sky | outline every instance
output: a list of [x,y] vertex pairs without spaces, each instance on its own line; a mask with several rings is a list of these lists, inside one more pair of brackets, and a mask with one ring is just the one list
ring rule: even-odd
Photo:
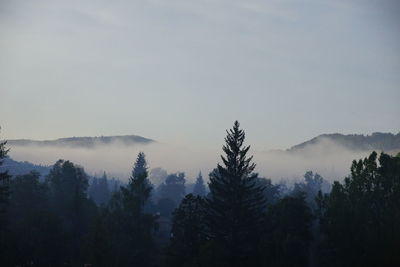
[[397,133],[400,129],[400,5],[398,1],[375,0],[349,1],[300,0],[294,1],[238,0],[113,0],[0,0],[0,114],[1,138],[9,139],[28,138],[41,140],[72,136],[91,136],[136,134],[165,143],[184,146],[213,147],[222,145],[225,132],[238,119],[247,133],[247,142],[257,150],[287,148],[323,133],[355,133],[370,134],[377,131]]

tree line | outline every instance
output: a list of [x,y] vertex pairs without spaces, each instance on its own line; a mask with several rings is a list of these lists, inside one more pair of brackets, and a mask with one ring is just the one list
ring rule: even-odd
[[[0,254],[1,266],[174,266],[178,267],[227,266],[400,266],[400,155],[394,156],[373,152],[367,158],[352,162],[349,175],[341,182],[327,183],[318,173],[306,172],[303,180],[290,188],[284,184],[275,184],[269,179],[258,177],[252,157],[248,155],[251,146],[244,146],[245,134],[237,121],[227,133],[220,164],[209,174],[209,181],[207,186],[200,172],[191,194],[186,194],[184,173],[167,174],[158,188],[151,184],[145,153],[139,153],[133,167],[129,181],[125,184],[110,186],[106,174],[99,178],[89,179],[83,168],[67,160],[58,160],[44,179],[36,171],[12,177],[6,172],[0,172]],[[0,167],[7,154],[6,141],[0,144]]]

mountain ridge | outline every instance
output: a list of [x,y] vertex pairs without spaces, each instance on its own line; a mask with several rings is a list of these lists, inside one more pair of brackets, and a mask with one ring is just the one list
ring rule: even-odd
[[[400,132],[396,134],[380,132],[375,132],[370,135],[358,134],[350,134],[332,133],[319,135],[313,138],[284,150],[282,151],[291,152],[297,152],[310,146],[319,144],[324,141],[330,141],[337,145],[357,151],[378,150],[382,151],[399,150],[400,148]],[[91,148],[97,145],[109,145],[117,143],[125,145],[145,144],[158,143],[157,141],[137,135],[116,135],[112,136],[94,136],[72,137],[68,137],[51,140],[16,139],[7,140],[7,144],[11,146],[49,146],[81,148]]]
[[[307,169],[315,169],[318,163],[315,163],[315,159],[329,159],[328,161],[339,158],[348,157],[355,159],[362,157],[373,150],[378,151],[383,151],[394,155],[400,152],[400,133],[396,134],[388,133],[374,133],[371,135],[353,134],[347,135],[337,133],[333,134],[322,134],[302,143],[285,150],[274,150],[271,157],[264,158],[266,167],[269,164],[274,164],[276,157],[283,157],[284,160],[291,159],[293,164],[303,164],[301,160],[311,160],[313,165],[307,165]],[[128,135],[123,136],[91,137],[74,137],[40,141],[25,139],[9,140],[6,146],[12,150],[15,148],[15,150],[29,148],[33,149],[51,146],[62,151],[63,148],[84,148],[89,149],[94,148],[98,144],[103,145],[107,149],[107,145],[111,146],[114,144],[131,146],[156,143],[158,142],[147,138]],[[22,174],[34,170],[39,172],[44,176],[48,172],[51,166],[33,164],[28,161],[30,153],[17,157],[15,161],[11,157],[5,160],[5,164],[0,169],[0,171],[9,170],[12,175]],[[54,157],[54,160],[67,157],[65,155]],[[33,158],[40,159],[42,152],[40,152]],[[75,158],[70,158],[71,154],[66,159],[75,160]],[[289,158],[292,154],[295,158]],[[119,146],[114,149],[119,150]],[[91,157],[96,154],[90,154]],[[263,160],[262,156],[259,160]],[[346,171],[348,166],[346,164]]]
[[23,175],[28,173],[32,171],[36,171],[37,172],[43,177],[47,175],[50,172],[51,166],[44,165],[38,164],[34,164],[30,162],[26,161],[19,161],[15,160],[10,157],[7,156],[4,160],[2,165],[0,167],[0,172],[4,171],[8,171],[10,175],[14,176],[19,175]]
[[293,146],[285,151],[290,152],[297,152],[311,146],[316,145],[324,141],[330,141],[337,145],[353,150],[358,151],[365,151],[372,150],[387,151],[396,150],[400,149],[400,132],[396,134],[390,133],[375,132],[370,135],[356,134],[348,134],[346,135],[338,133],[326,134],[322,134],[309,140],[294,146]]
[[120,143],[124,145],[145,144],[155,143],[156,141],[151,139],[136,135],[118,135],[114,136],[98,136],[90,137],[92,136],[76,137],[70,137],[60,138],[52,140],[43,140],[21,139],[16,139],[8,140],[6,144],[13,146],[13,145],[18,146],[55,146],[59,147],[90,148],[94,147],[97,145],[108,145],[116,143]]

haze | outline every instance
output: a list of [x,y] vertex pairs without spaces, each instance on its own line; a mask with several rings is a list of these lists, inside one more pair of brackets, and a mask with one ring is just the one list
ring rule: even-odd
[[285,148],[324,133],[336,132],[369,134],[375,131],[397,132],[400,127],[399,85],[400,79],[398,1],[392,1],[256,1],[169,0],[133,1],[66,1],[43,0],[37,1],[3,0],[0,4],[0,121],[3,138],[10,139],[24,138],[49,139],[62,137],[137,134],[169,144],[183,146],[189,149],[206,148],[213,150],[221,147],[225,130],[238,118],[247,133],[248,143],[258,150]]
[[353,267],[400,266],[400,0],[0,0],[0,266],[190,267],[333,266]]
[[[218,163],[225,132],[237,118],[247,133],[247,143],[251,145],[260,174],[274,179],[299,177],[308,170],[318,171],[329,180],[341,178],[348,173],[349,161],[367,155],[325,144],[315,147],[307,155],[295,156],[269,149],[284,149],[323,133],[371,133],[375,131],[397,132],[400,127],[399,85],[400,75],[398,16],[399,6],[396,1],[319,1],[315,0],[294,2],[286,1],[120,1],[6,1],[0,3],[0,115],[3,138],[10,139],[22,138],[47,139],[71,136],[87,136],[137,134],[160,141],[158,145],[127,147],[119,145],[94,149],[12,148],[11,156],[18,160],[27,160],[39,164],[53,164],[58,158],[71,159],[93,173],[104,170],[124,179],[128,176],[137,153],[142,150],[146,152],[151,167],[162,167],[171,172],[184,171],[193,178],[201,169],[206,174]],[[318,157],[327,145],[335,153]]]
[[[91,175],[101,176],[104,170],[111,176],[126,181],[130,175],[137,154],[143,150],[146,154],[150,169],[160,167],[171,173],[178,172],[185,172],[189,183],[194,181],[200,171],[204,174],[204,178],[208,181],[208,174],[215,168],[217,163],[221,161],[220,156],[223,152],[219,146],[214,149],[185,147],[156,143],[148,145],[139,145],[127,146],[116,142],[111,145],[99,145],[93,148],[64,148],[48,146],[11,146],[10,154],[12,158],[23,161],[25,160],[38,164],[53,165],[57,159],[68,159],[84,167],[87,172]],[[311,170],[319,173],[328,181],[341,180],[349,174],[352,160],[365,157],[372,151],[353,151],[323,138],[320,142],[304,149],[299,153],[291,153],[282,150],[266,151],[251,150],[250,153],[254,155],[254,161],[257,165],[256,171],[263,177],[267,177],[276,182],[283,180],[290,182],[301,180],[305,172]]]

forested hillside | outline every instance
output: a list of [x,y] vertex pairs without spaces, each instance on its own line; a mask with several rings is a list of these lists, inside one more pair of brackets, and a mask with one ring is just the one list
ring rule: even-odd
[[150,171],[145,152],[140,152],[133,163],[130,177],[127,183],[122,183],[117,179],[108,177],[105,172],[99,177],[90,177],[81,166],[67,160],[58,160],[50,167],[37,166],[26,163],[13,163],[18,174],[3,170],[5,165],[15,162],[7,157],[7,142],[0,142],[0,255],[2,266],[124,266],[180,267],[305,266],[398,266],[400,262],[398,250],[400,245],[400,153],[396,156],[373,152],[367,157],[349,162],[350,175],[330,185],[318,172],[307,171],[302,179],[290,186],[284,182],[275,183],[257,174],[250,148],[245,142],[245,133],[236,121],[234,125],[227,133],[220,162],[208,175],[208,184],[200,172],[194,185],[187,186],[187,177],[184,172],[169,173],[159,167]]
[[22,161],[16,161],[9,157],[5,157],[3,163],[0,167],[0,172],[3,171],[8,171],[10,175],[16,176],[17,175],[21,175],[34,171],[38,172],[41,176],[45,176],[49,173],[51,166],[48,166],[36,165],[26,161],[20,162]]
[[290,152],[300,152],[304,149],[309,148],[322,142],[327,141],[331,144],[343,147],[349,149],[349,150],[360,151],[364,150],[369,151],[373,150],[382,151],[387,151],[400,150],[400,133],[395,134],[389,133],[383,133],[377,132],[370,135],[356,135],[358,134],[345,135],[337,133],[335,134],[323,134],[303,143],[294,146],[287,150]]

